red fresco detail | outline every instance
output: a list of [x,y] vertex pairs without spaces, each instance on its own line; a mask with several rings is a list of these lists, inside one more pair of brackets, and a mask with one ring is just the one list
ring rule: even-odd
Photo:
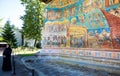
[[108,7],[109,5],[109,0],[105,0],[105,6]]
[[[108,21],[108,23],[110,27],[110,32],[112,40],[113,48],[116,49],[120,49],[120,18],[109,13],[102,9],[101,10],[105,16],[107,21]],[[115,38],[119,39],[116,41]]]

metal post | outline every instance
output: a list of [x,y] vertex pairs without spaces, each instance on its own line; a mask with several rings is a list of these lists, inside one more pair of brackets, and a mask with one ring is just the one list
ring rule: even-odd
[[32,69],[32,76],[34,76],[34,69]]
[[12,59],[13,63],[13,76],[16,76],[15,65],[14,54],[13,56],[13,61]]

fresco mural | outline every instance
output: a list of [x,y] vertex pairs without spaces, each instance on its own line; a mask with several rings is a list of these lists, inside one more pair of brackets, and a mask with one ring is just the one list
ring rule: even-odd
[[[45,14],[44,27],[42,31],[43,32],[42,37],[42,46],[43,48],[48,47],[61,47],[68,48],[66,47],[75,48],[103,48],[116,49],[120,49],[120,31],[114,32],[117,30],[115,29],[120,30],[120,23],[116,23],[119,22],[120,22],[120,6],[119,0],[54,0],[53,2],[48,5],[45,9]],[[112,21],[112,19],[107,17],[106,13],[111,15],[108,17],[115,16],[114,20],[115,22]],[[119,25],[116,27],[114,27],[115,24]],[[117,19],[118,17],[117,21],[115,21],[117,16]],[[105,11],[102,11],[103,10]]]

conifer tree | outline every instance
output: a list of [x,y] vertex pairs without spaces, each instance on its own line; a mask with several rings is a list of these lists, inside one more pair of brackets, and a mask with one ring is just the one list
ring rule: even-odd
[[10,21],[8,20],[5,24],[3,28],[2,36],[5,42],[6,42],[12,46],[10,47],[16,47],[17,45],[17,41],[15,37],[14,31],[11,29],[13,29],[11,24],[10,26]]

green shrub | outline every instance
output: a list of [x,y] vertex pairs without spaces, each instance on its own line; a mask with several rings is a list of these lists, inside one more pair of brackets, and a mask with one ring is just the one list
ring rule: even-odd
[[1,36],[0,38],[0,42],[3,42],[4,40]]
[[26,56],[31,56],[35,54],[37,51],[38,53],[38,49],[36,48],[23,47],[20,47],[13,49],[13,53],[17,55]]
[[36,48],[41,48],[41,43],[40,42],[36,44]]

